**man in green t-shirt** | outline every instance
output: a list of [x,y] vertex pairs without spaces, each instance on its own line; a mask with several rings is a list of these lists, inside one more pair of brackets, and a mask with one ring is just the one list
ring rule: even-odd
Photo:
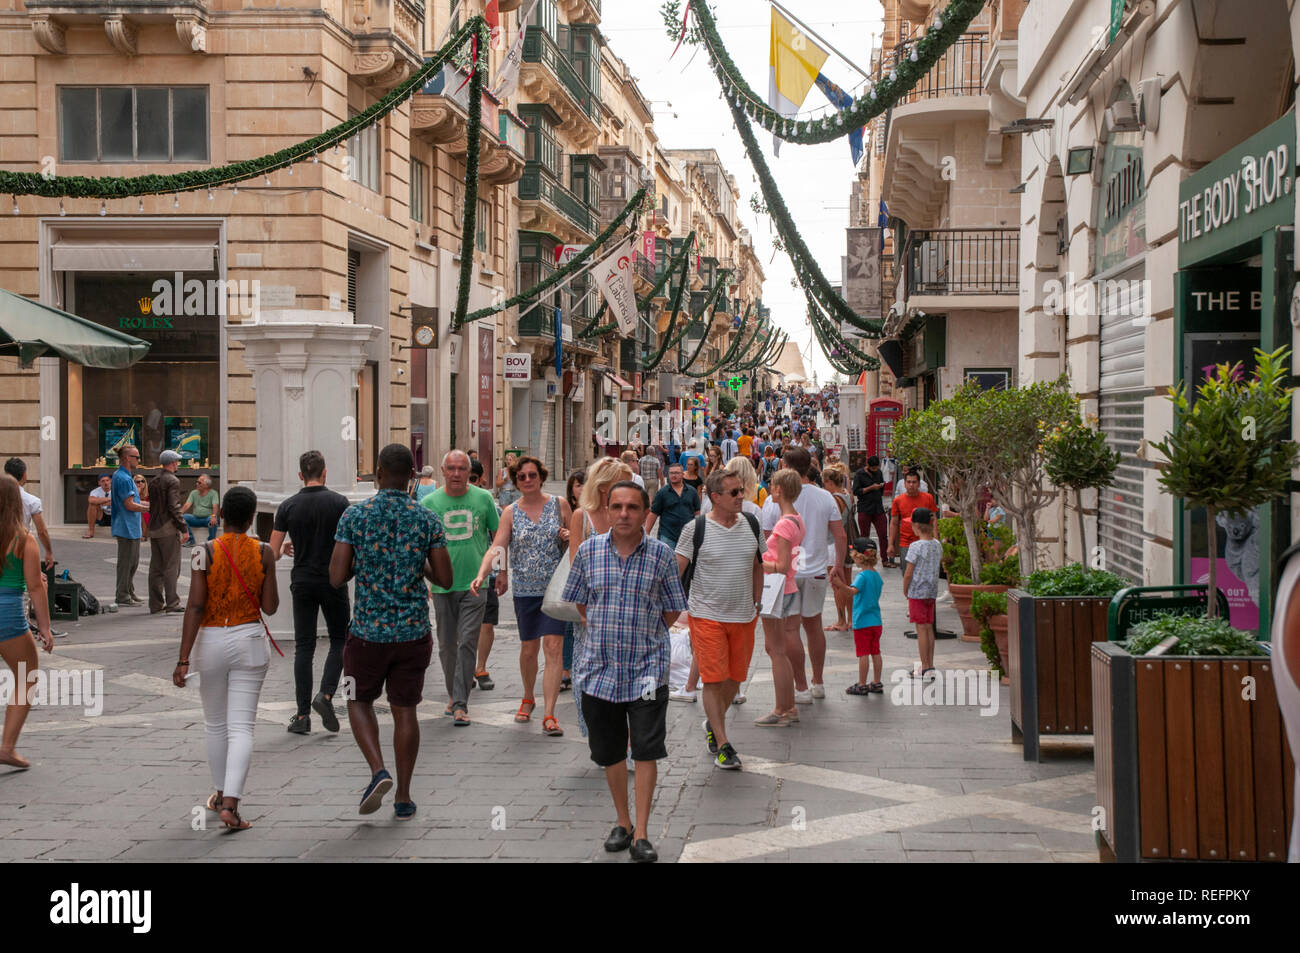
[[193,532],[194,526],[207,526],[207,538],[210,542],[220,521],[220,496],[213,487],[209,476],[203,474],[198,477],[196,490],[191,491],[186,502],[182,508],[182,515],[190,531],[187,545],[195,545],[196,541]]
[[438,514],[443,524],[447,548],[453,570],[453,580],[450,588],[432,587],[439,651],[448,693],[447,713],[453,716],[457,727],[470,725],[467,705],[469,692],[473,684],[477,659],[478,639],[487,599],[486,590],[474,596],[469,590],[498,526],[498,514],[491,493],[470,483],[470,459],[464,451],[452,450],[442,460],[443,486],[423,499],[421,504]]

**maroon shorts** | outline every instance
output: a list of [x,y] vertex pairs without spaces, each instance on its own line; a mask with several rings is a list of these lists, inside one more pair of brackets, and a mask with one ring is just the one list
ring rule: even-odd
[[365,703],[373,703],[387,686],[387,699],[392,706],[413,707],[421,703],[426,671],[431,661],[433,644],[431,634],[415,641],[385,643],[373,642],[358,638],[349,632],[345,643],[343,655],[343,675],[353,679],[354,700]]
[[923,624],[928,623],[933,624],[935,620],[935,599],[916,599],[908,598],[909,619],[912,623]]
[[853,630],[856,656],[860,658],[880,654],[880,640],[882,632],[882,626],[872,626],[864,628],[857,628]]

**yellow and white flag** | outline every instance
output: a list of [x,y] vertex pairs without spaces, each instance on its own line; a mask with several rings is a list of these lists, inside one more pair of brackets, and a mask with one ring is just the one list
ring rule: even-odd
[[[768,106],[783,116],[795,117],[830,54],[774,7],[771,11],[771,32]],[[774,153],[779,154],[780,140],[774,136]]]

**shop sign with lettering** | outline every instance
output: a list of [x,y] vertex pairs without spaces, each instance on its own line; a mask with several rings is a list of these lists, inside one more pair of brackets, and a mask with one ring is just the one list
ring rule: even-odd
[[1295,109],[1183,181],[1179,190],[1179,266],[1184,267],[1239,248],[1275,227],[1293,224],[1295,212],[1295,160],[1296,138]]
[[1146,249],[1145,228],[1145,209],[1146,183],[1143,165],[1142,135],[1138,133],[1114,133],[1107,144],[1103,164],[1102,189],[1099,197],[1098,222],[1098,272],[1103,272],[1142,253]]

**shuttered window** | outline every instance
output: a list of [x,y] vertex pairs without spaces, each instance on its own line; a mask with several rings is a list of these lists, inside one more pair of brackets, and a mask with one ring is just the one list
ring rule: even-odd
[[1098,502],[1098,539],[1105,552],[1107,570],[1141,583],[1143,579],[1143,516],[1144,512],[1143,465],[1136,455],[1143,436],[1144,419],[1143,402],[1149,389],[1145,384],[1144,357],[1147,303],[1143,298],[1143,269],[1139,268],[1106,283],[1107,293],[1098,293],[1100,317],[1100,383],[1099,406],[1100,428],[1111,448],[1120,452],[1121,460],[1112,485],[1100,492]]

